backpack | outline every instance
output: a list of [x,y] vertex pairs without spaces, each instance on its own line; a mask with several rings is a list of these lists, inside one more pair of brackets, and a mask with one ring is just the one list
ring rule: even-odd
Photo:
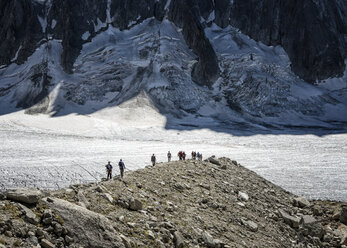
[[121,160],[119,163],[119,167],[122,168],[124,168],[125,165],[124,164]]

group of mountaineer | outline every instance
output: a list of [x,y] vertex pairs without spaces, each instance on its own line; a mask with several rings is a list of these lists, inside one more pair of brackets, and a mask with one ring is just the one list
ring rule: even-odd
[[[109,160],[106,166],[105,165],[107,174],[107,180],[112,179],[112,174],[113,166],[112,166],[110,161]],[[121,158],[118,164],[120,172],[120,176],[122,179],[124,175],[125,165]],[[199,159],[198,160],[202,161],[202,154],[198,152],[192,151],[191,155],[193,160]],[[179,160],[185,160],[186,158],[186,154],[184,151],[180,151],[179,150],[178,155]],[[151,159],[152,166],[155,166],[156,162],[156,158],[155,154],[152,154]],[[170,151],[168,151],[167,156],[168,162],[171,162],[172,155]]]

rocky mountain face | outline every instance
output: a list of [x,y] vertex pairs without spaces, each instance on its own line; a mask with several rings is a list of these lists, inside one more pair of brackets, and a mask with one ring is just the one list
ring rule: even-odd
[[[180,116],[193,113],[202,116],[206,115],[206,108],[214,109],[215,117],[227,115],[231,121],[235,116],[253,120],[262,116],[277,117],[289,106],[291,110],[310,119],[324,118],[324,122],[346,121],[334,118],[326,119],[326,109],[333,105],[335,116],[346,104],[344,93],[337,95],[336,87],[312,88],[304,83],[331,78],[340,77],[342,82],[338,88],[342,92],[347,89],[344,72],[346,55],[347,5],[344,0],[322,1],[262,1],[196,0],[192,1],[178,0],[92,0],[76,1],[54,0],[0,0],[1,13],[0,24],[0,103],[9,106],[0,113],[12,112],[17,108],[33,108],[27,113],[58,113],[68,104],[85,105],[89,101],[115,103],[120,103],[137,95],[142,91],[146,92],[161,112]],[[311,99],[303,99],[302,94],[307,91]],[[293,82],[299,86],[300,90],[293,90]],[[245,89],[249,89],[252,94],[244,95]],[[109,93],[114,94],[109,100]]]
[[[3,0],[0,5],[2,11],[0,40],[1,64],[10,64],[20,46],[22,46],[15,61],[19,63],[24,63],[27,57],[31,55],[40,42],[48,34],[55,39],[62,39],[63,48],[62,59],[62,65],[66,71],[71,72],[73,63],[80,52],[83,43],[82,34],[89,31],[92,38],[96,33],[94,26],[99,20],[104,23],[110,24],[121,29],[129,29],[129,22],[133,25],[151,17],[161,20],[167,15],[178,26],[183,28],[183,33],[186,41],[200,59],[193,73],[197,78],[197,82],[211,84],[216,80],[218,73],[218,64],[216,56],[210,43],[204,34],[204,28],[201,22],[201,18],[207,19],[210,14],[214,12],[214,19],[210,20],[222,27],[229,25],[236,27],[254,39],[269,45],[282,45],[291,59],[293,71],[305,80],[310,81],[321,80],[331,77],[341,76],[345,68],[344,60],[347,53],[347,30],[346,19],[347,5],[345,1],[338,0],[310,1],[257,1],[253,0],[245,1],[238,0],[232,1],[227,0],[213,1],[209,0],[195,1],[174,0],[170,1],[140,1],[104,0],[100,1],[88,0],[77,2],[58,0],[37,1],[31,0],[25,0],[7,1]],[[44,22],[44,27],[40,28],[40,20]]]
[[44,191],[29,189],[18,189],[0,193],[0,247],[128,247],[173,247],[177,248],[192,247],[220,248],[237,247],[336,247],[345,248],[347,244],[347,209],[343,202],[332,202],[310,201],[303,197],[298,197],[287,192],[243,167],[235,161],[225,158],[211,157],[205,161],[189,160],[158,164],[138,171],[126,172],[123,180],[116,176],[112,180],[85,184],[72,185],[68,188],[54,191]]
[[282,45],[290,59],[292,64],[291,68],[300,77],[307,81],[312,82],[330,77],[342,76],[345,66],[345,61],[347,54],[347,41],[346,37],[347,31],[346,19],[347,9],[347,5],[346,1],[337,0],[329,1],[330,0],[316,1],[307,0],[301,1],[277,1],[273,0],[267,1],[259,1],[253,0],[249,1],[235,0],[233,5],[230,7],[230,1],[225,0],[223,1],[216,1],[216,23],[221,26],[231,25],[238,28],[247,35],[268,45]]

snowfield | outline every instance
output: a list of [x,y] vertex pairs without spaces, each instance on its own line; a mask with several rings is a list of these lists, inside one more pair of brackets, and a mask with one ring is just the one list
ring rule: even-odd
[[[90,115],[69,115],[61,117],[50,117],[46,115],[27,115],[22,111],[0,117],[0,184],[3,189],[22,187],[37,187],[51,189],[64,187],[70,184],[92,182],[100,179],[106,175],[104,166],[109,159],[115,166],[121,157],[125,162],[128,170],[136,170],[150,164],[150,157],[152,153],[156,154],[159,162],[166,161],[166,154],[169,149],[173,153],[173,159],[177,159],[176,155],[179,150],[185,150],[189,155],[192,150],[203,152],[204,159],[212,155],[230,157],[248,168],[253,170],[273,182],[296,194],[304,195],[312,199],[327,199],[347,201],[347,186],[346,182],[347,174],[347,134],[333,134],[324,136],[297,134],[294,130],[285,134],[257,134],[251,130],[235,132],[218,132],[207,129],[193,130],[178,130],[165,128],[165,117],[161,116],[155,109],[144,109],[138,108],[133,111],[124,106],[107,109]],[[117,116],[124,115],[127,111],[128,117],[117,123]],[[118,174],[117,165],[114,174]]]

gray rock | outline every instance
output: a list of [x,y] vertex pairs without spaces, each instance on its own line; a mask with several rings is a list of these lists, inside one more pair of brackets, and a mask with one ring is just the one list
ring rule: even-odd
[[175,231],[174,234],[174,242],[175,248],[183,248],[184,246],[184,239],[182,235],[179,231]]
[[51,198],[53,202],[47,201],[46,197],[43,201],[51,208],[62,218],[64,222],[64,226],[70,231],[69,235],[74,239],[76,245],[87,247],[117,247],[121,248],[125,247],[122,240],[117,232],[113,227],[112,223],[104,216],[100,214],[91,211],[87,209],[74,204],[67,201],[55,198]]
[[308,215],[305,215],[301,217],[300,224],[303,225],[304,228],[308,230],[308,235],[310,235],[312,237],[317,237],[320,239],[324,236],[325,232],[321,224],[312,216]]
[[26,241],[34,246],[38,245],[39,243],[38,238],[34,236],[29,236],[26,240]]
[[12,200],[18,202],[30,204],[36,204],[43,196],[42,192],[40,190],[32,189],[26,189],[22,188],[24,189],[18,189],[11,191],[7,192],[7,199]]
[[301,217],[300,224],[304,225],[308,225],[319,222],[312,216],[308,215],[304,215]]
[[104,193],[104,197],[111,203],[113,203],[114,200],[112,196],[108,193]]
[[211,189],[210,185],[206,184],[204,184],[200,183],[199,186],[207,190],[210,190]]
[[53,221],[53,218],[51,217],[47,218],[44,218],[42,221],[43,224],[46,225],[51,225]]
[[42,219],[48,218],[52,218],[53,217],[52,210],[50,209],[45,209],[42,217],[44,218]]
[[211,157],[207,159],[207,161],[213,164],[220,166],[222,164],[218,161],[220,160],[215,159],[215,157]]
[[74,239],[67,235],[66,235],[64,239],[65,241],[68,245],[73,243]]
[[343,207],[340,213],[340,220],[343,224],[347,225],[347,207]]
[[40,228],[39,227],[36,231],[36,236],[40,238],[45,236],[45,232]]
[[321,224],[319,223],[313,223],[308,225],[304,225],[308,230],[308,234],[312,237],[316,237],[320,239],[324,236],[325,232]]
[[45,239],[42,239],[40,245],[41,243],[42,248],[55,248],[55,245],[53,244],[49,241]]
[[151,230],[147,230],[147,235],[150,239],[155,240],[155,236],[153,232]]
[[240,191],[238,194],[239,199],[243,201],[248,201],[249,199],[249,198],[248,194]]
[[5,200],[6,198],[6,194],[4,192],[0,192],[0,200]]
[[54,233],[59,237],[60,237],[63,231],[63,230],[62,226],[58,223],[55,223],[54,226]]
[[136,247],[133,241],[132,241],[128,238],[125,236],[121,234],[120,237],[122,240],[124,244],[125,248],[131,248]]
[[244,225],[250,230],[253,232],[257,232],[258,230],[258,225],[254,222],[249,220],[247,221],[242,220],[243,225]]
[[20,209],[24,212],[25,216],[25,219],[30,223],[36,225],[39,223],[39,219],[37,217],[32,211],[33,210],[31,210],[25,206],[19,203],[18,205]]
[[132,210],[136,211],[141,210],[143,209],[143,205],[142,202],[137,199],[133,198],[132,197],[129,201],[129,209]]
[[296,217],[294,217],[290,215],[286,212],[283,210],[279,210],[279,213],[282,218],[283,218],[284,222],[288,224],[289,225],[294,228],[298,228],[300,223],[300,218]]
[[208,232],[204,231],[202,234],[202,238],[208,248],[219,248],[221,247],[221,243],[218,239],[214,239]]
[[304,197],[298,197],[293,199],[293,203],[294,205],[299,207],[302,208],[309,207],[311,205],[309,201]]
[[85,196],[82,191],[78,191],[77,196],[79,203],[80,206],[87,208],[89,208],[90,204],[86,197]]

